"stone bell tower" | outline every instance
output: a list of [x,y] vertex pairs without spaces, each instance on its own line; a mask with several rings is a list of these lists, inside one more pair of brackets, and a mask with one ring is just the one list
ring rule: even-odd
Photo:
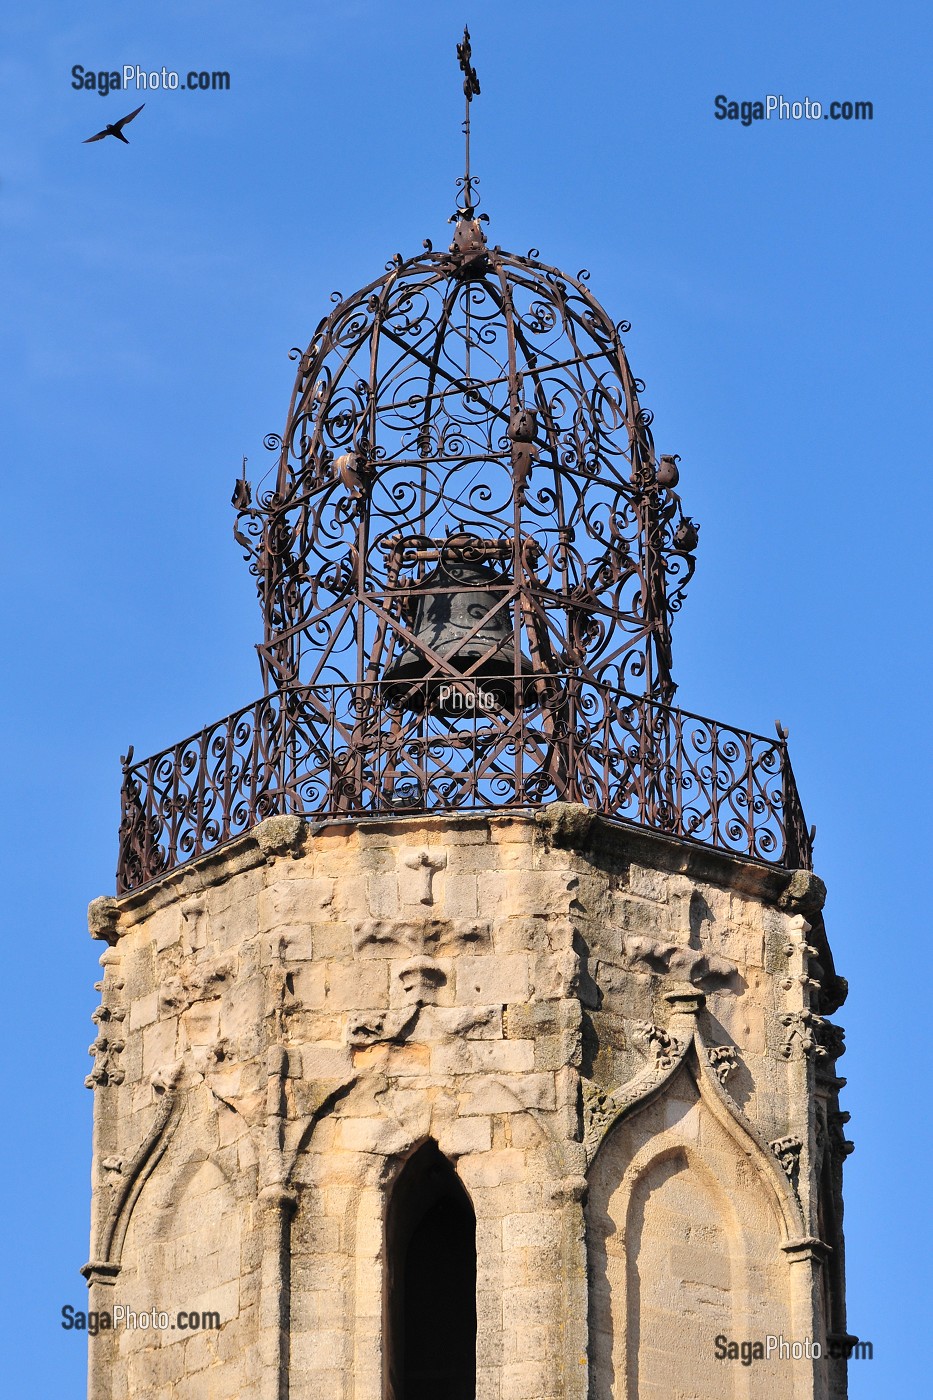
[[[822,896],[782,731],[770,739],[673,707],[670,623],[693,571],[698,529],[680,506],[678,457],[657,453],[622,334],[579,277],[488,244],[468,166],[449,249],[401,258],[320,322],[301,358],[271,491],[236,483],[237,535],[257,583],[264,618],[262,698],[149,760],[125,759],[117,894],[91,904],[90,932],[105,944],[93,1072],[95,1113],[89,1310],[111,1319],[90,1341],[90,1400],[712,1400],[728,1397],[835,1400],[845,1395],[845,1362],[826,1353],[845,1338],[841,1179],[846,1143],[838,1100],[842,1031],[826,1020],[845,997],[823,930]],[[468,105],[478,90],[466,35],[459,51]]]

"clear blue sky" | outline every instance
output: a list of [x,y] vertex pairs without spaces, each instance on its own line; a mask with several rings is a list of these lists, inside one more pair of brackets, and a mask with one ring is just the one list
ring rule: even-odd
[[[83,1394],[83,1343],[59,1328],[59,1307],[85,1296],[91,1096],[84,1088],[98,952],[84,931],[87,900],[113,890],[120,752],[160,748],[258,695],[259,607],[231,534],[230,490],[244,452],[254,481],[264,467],[263,434],[282,428],[292,380],[288,347],[306,344],[333,288],[346,293],[378,273],[387,258],[445,238],[460,155],[461,96],[453,49],[465,16],[463,0],[242,3],[41,0],[4,11],[0,57],[4,527],[3,864],[8,1064],[3,1120],[5,1391],[42,1400]],[[846,1166],[850,1329],[875,1343],[876,1360],[853,1366],[852,1397],[919,1395],[929,1383],[929,1071],[921,1034],[929,1019],[930,855],[929,562],[933,516],[929,485],[931,39],[929,5],[670,0],[654,5],[471,0],[468,16],[483,93],[475,105],[474,156],[494,241],[569,268],[589,267],[596,296],[634,327],[626,342],[662,452],[680,452],[684,506],[703,523],[697,574],[674,635],[681,704],[763,732],[785,722],[808,818],[819,825],[815,866],[831,888],[826,919],[839,970],[850,978],[845,1100],[857,1149]],[[229,70],[229,93],[151,93],[124,146],[81,141],[143,99],[72,90],[71,69],[123,67]],[[873,101],[874,121],[735,122],[714,119],[715,95]]]

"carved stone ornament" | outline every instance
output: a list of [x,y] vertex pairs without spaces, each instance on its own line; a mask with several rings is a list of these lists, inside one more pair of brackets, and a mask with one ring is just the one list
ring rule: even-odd
[[815,1013],[805,1009],[800,1011],[788,1012],[781,1016],[780,1023],[787,1028],[787,1033],[781,1049],[782,1056],[786,1059],[792,1059],[797,1051],[800,1055],[824,1058],[828,1051],[819,1043],[818,1034],[824,1020]]
[[720,1046],[709,1046],[706,1051],[708,1062],[722,1085],[725,1086],[729,1076],[737,1069],[738,1060],[736,1047],[732,1045],[722,1045]]
[[406,903],[418,903],[428,906],[434,905],[434,876],[446,867],[447,857],[445,852],[422,849],[405,853],[400,857],[403,871],[401,894]]
[[354,1048],[363,1048],[379,1043],[402,1043],[412,1031],[420,1013],[420,1004],[413,1007],[409,1006],[397,1011],[378,1011],[352,1017],[347,1026],[347,1044]]
[[794,1184],[799,1168],[799,1159],[802,1148],[802,1142],[794,1136],[784,1136],[769,1143],[771,1150],[777,1158],[789,1180]]
[[851,1115],[848,1111],[835,1109],[828,1112],[827,1121],[828,1132],[836,1150],[841,1157],[849,1156],[855,1149],[855,1143],[846,1138],[844,1129],[846,1124],[850,1121]]
[[846,1048],[844,1041],[845,1033],[844,1028],[823,1018],[822,1017],[817,1030],[817,1036],[827,1058],[834,1061],[845,1054]]
[[584,1133],[584,1142],[588,1156],[592,1155],[612,1120],[618,1113],[618,1108],[610,1091],[590,1080],[585,1079],[581,1080]]
[[663,1070],[668,1069],[680,1055],[681,1047],[677,1039],[661,1028],[649,1022],[637,1022],[634,1028],[634,1038],[646,1055],[653,1059],[656,1067]]
[[96,985],[102,995],[102,1000],[90,1017],[99,1029],[95,1040],[88,1048],[88,1054],[94,1056],[94,1067],[85,1079],[85,1086],[91,1089],[123,1083],[125,1076],[118,1059],[125,1046],[123,1027],[127,1008],[117,999],[124,986],[124,980],[119,975],[120,955],[110,946],[99,959],[104,969],[103,979]]
[[623,939],[623,962],[625,967],[632,971],[673,978],[710,991],[727,987],[737,974],[737,964],[711,952],[704,952],[702,948],[670,941],[663,941],[640,935],[629,935]]

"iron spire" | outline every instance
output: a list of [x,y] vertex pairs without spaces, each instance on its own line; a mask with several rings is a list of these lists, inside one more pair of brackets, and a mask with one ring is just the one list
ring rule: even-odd
[[472,54],[469,30],[465,25],[462,41],[457,43],[457,55],[459,66],[464,75],[463,88],[465,99],[465,116],[462,129],[465,137],[465,172],[463,181],[464,206],[461,212],[467,218],[472,218],[474,209],[473,184],[470,168],[470,113],[473,96],[480,94],[481,89],[476,71],[472,64]]

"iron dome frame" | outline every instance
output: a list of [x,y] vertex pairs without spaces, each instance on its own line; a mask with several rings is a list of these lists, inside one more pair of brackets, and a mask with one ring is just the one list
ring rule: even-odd
[[[697,528],[680,507],[674,459],[657,462],[650,426],[621,338],[629,323],[615,325],[586,287],[586,270],[571,278],[536,259],[487,248],[478,220],[461,215],[450,251],[390,261],[383,276],[337,306],[319,325],[300,362],[285,433],[265,440],[280,456],[275,488],[239,512],[236,532],[258,581],[266,631],[260,653],[268,690],[286,685],[376,681],[403,645],[424,649],[405,622],[405,605],[453,534],[467,540],[467,556],[494,561],[501,567],[516,654],[526,648],[539,675],[570,669],[590,681],[669,702],[675,689],[671,674],[671,621],[694,569]],[[462,673],[432,655],[431,673],[456,677]]]

